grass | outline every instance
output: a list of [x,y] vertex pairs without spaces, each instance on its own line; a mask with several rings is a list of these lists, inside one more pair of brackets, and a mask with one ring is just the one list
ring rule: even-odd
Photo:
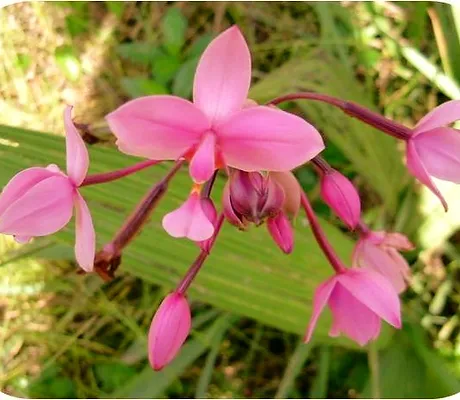
[[[63,132],[61,111],[66,103],[76,104],[77,120],[101,125],[102,117],[131,96],[175,90],[189,91],[187,84],[196,57],[191,50],[201,36],[214,35],[233,22],[240,25],[251,47],[254,65],[254,95],[261,99],[298,85],[357,99],[410,126],[437,104],[455,95],[459,83],[454,71],[457,40],[448,32],[453,27],[449,7],[427,2],[330,3],[174,3],[180,15],[168,14],[174,5],[162,2],[96,3],[33,3],[14,4],[0,10],[0,93],[0,123],[59,134]],[[389,348],[371,356],[372,363],[381,363],[379,374],[371,377],[366,354],[331,345],[303,347],[297,335],[209,306],[206,301],[194,301],[194,334],[176,362],[158,376],[146,365],[145,336],[153,313],[167,289],[126,273],[106,285],[95,276],[80,277],[68,262],[55,260],[73,258],[67,246],[40,249],[24,255],[8,238],[1,238],[0,327],[0,386],[3,392],[26,397],[189,397],[351,397],[371,395],[378,381],[383,396],[415,397],[426,389],[422,382],[436,382],[447,394],[452,383],[433,375],[427,363],[460,372],[458,266],[460,261],[458,223],[449,228],[449,234],[434,248],[421,239],[422,254],[408,254],[415,275],[411,289],[405,296],[405,314],[408,326],[423,326],[422,339],[409,329],[396,336]],[[368,136],[376,134],[355,123],[344,133],[341,119],[329,109],[302,103],[288,106],[316,122],[328,139],[327,159],[354,180],[363,196],[366,220],[377,228],[396,228],[416,239],[434,230],[423,210],[413,212],[420,200],[408,178],[400,179],[398,165],[403,166],[391,140],[383,151],[370,144]],[[317,178],[307,167],[297,172],[304,187],[317,199]],[[168,41],[162,29],[181,26],[186,20],[185,41],[173,37]],[[338,223],[318,200],[314,206],[325,220]],[[373,152],[395,158],[391,172]],[[401,366],[410,362],[412,375],[405,375]],[[444,221],[438,229],[448,231]],[[397,191],[391,179],[399,180]],[[405,380],[418,383],[404,386]],[[396,376],[387,366],[395,366]]]

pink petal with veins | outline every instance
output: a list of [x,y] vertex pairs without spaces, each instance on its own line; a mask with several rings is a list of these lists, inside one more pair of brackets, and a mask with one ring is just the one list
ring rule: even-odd
[[19,196],[13,201],[9,205],[0,215],[0,232],[17,236],[43,236],[54,233],[61,229],[68,223],[71,218],[73,209],[73,200],[75,193],[75,188],[71,182],[67,177],[54,175],[42,180],[34,185],[29,187]]
[[197,183],[203,183],[210,179],[216,168],[215,163],[215,147],[216,143],[214,134],[207,134],[204,139],[200,144],[194,155],[191,160],[189,169],[191,178]]
[[219,145],[228,166],[247,171],[257,171],[261,170],[276,171],[288,171],[308,161],[324,149],[324,144],[322,138],[315,128],[302,119],[292,114],[270,107],[258,106],[241,110],[235,114],[222,124],[215,127]]
[[197,67],[194,81],[193,94],[194,103],[205,113],[213,124],[221,122],[243,107],[246,101],[251,79],[251,56],[245,40],[237,26],[233,26],[222,33],[211,42],[204,52]]
[[456,183],[460,183],[460,132],[454,129],[441,127],[433,130],[421,133],[411,140],[416,148],[419,157],[429,175],[433,176],[440,179],[450,181]]
[[323,283],[319,285],[315,291],[313,303],[313,312],[306,331],[304,338],[304,342],[309,342],[312,336],[313,332],[315,328],[320,315],[327,304],[332,293],[336,285],[338,277],[334,276]]
[[406,154],[406,161],[409,172],[423,184],[429,188],[440,200],[443,206],[446,211],[448,210],[448,206],[446,201],[432,180],[418,153],[417,149],[413,140],[407,141]]
[[397,328],[401,328],[400,303],[399,298],[395,290],[389,281],[384,277],[378,273],[371,270],[363,269],[354,269],[348,269],[346,273],[340,274],[337,277],[338,282],[347,290],[359,301],[366,306],[378,316]]
[[13,177],[4,188],[0,196],[0,217],[9,206],[24,195],[29,190],[37,184],[42,181],[53,176],[60,176],[60,174],[47,168],[33,167],[20,172]]
[[64,112],[64,121],[66,136],[66,148],[67,170],[67,174],[77,187],[79,186],[85,178],[89,167],[89,157],[87,149],[83,140],[73,123],[71,115],[72,106],[67,106]]
[[444,103],[440,105],[434,109],[422,118],[417,124],[414,129],[414,137],[420,133],[434,129],[439,127],[446,126],[460,119],[460,100],[453,100]]
[[335,337],[341,333],[350,338],[362,346],[366,344],[371,340],[377,338],[380,333],[381,325],[381,321],[379,317],[365,305],[354,297],[353,293],[351,293],[339,283],[336,285],[328,303],[331,309],[333,317],[333,323],[330,332],[330,336]]
[[81,195],[77,192],[74,201],[76,212],[76,225],[75,223],[76,232],[75,251],[76,259],[80,267],[87,272],[93,271],[96,241],[95,243],[95,232],[91,215],[86,202]]
[[109,125],[120,144],[120,149],[126,153],[160,160],[175,160],[184,154],[189,149],[199,143],[203,134],[209,129],[210,124],[206,116],[192,103],[181,98],[167,95],[143,97],[129,101],[105,117]]

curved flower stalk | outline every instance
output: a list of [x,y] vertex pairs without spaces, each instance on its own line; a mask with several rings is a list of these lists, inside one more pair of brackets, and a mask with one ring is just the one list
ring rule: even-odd
[[14,235],[19,242],[26,242],[36,236],[44,236],[55,233],[67,225],[71,218],[75,207],[76,223],[76,232],[75,253],[78,264],[86,271],[92,271],[95,251],[95,232],[88,206],[78,190],[86,176],[89,164],[89,156],[84,143],[73,123],[71,116],[72,107],[68,106],[64,113],[66,140],[67,168],[67,174],[63,173],[57,166],[52,164],[45,168],[35,167],[27,169],[15,175],[3,190],[0,196],[0,233]]
[[276,105],[286,101],[305,99],[313,100],[327,103],[339,108],[346,113],[396,138],[406,142],[406,162],[409,172],[417,179],[431,190],[440,200],[445,210],[449,209],[446,201],[433,181],[432,177],[460,184],[460,132],[448,125],[460,120],[460,100],[449,101],[438,106],[421,119],[413,129],[404,126],[364,107],[357,104],[319,93],[303,92],[295,93],[279,97],[269,102],[268,104]]
[[353,251],[353,266],[374,270],[388,279],[399,294],[407,288],[407,283],[410,278],[410,269],[407,262],[398,251],[409,251],[414,249],[414,245],[409,241],[407,237],[399,233],[389,233],[382,231],[375,232],[371,231],[361,223],[360,230],[360,237]]
[[[195,183],[202,184],[211,178],[215,170],[229,166],[244,171],[288,171],[308,161],[324,149],[323,140],[315,128],[299,117],[273,107],[255,105],[247,99],[251,76],[251,59],[249,49],[238,27],[233,26],[214,39],[202,55],[196,71],[193,90],[193,102],[177,97],[164,95],[142,97],[126,103],[105,118],[117,138],[117,144],[120,150],[128,154],[159,160],[174,160],[184,158],[190,161],[189,172]],[[200,214],[200,207],[195,206],[195,196],[191,195],[181,212],[194,208]],[[203,232],[201,240],[208,239],[212,234],[211,229]],[[182,228],[180,232],[173,229],[169,231],[182,236],[188,236]],[[166,225],[171,228],[168,220]]]

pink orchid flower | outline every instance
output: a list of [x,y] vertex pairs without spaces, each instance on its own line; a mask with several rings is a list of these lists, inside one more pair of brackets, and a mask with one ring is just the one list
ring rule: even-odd
[[107,116],[108,123],[117,138],[117,144],[120,150],[128,154],[159,160],[176,160],[183,157],[190,161],[189,170],[191,176],[196,183],[202,183],[208,180],[216,169],[227,166],[246,171],[288,171],[308,161],[324,149],[323,140],[315,128],[301,118],[273,107],[253,105],[248,107],[247,97],[251,79],[251,56],[247,45],[238,27],[233,26],[222,33],[210,43],[202,56],[196,71],[193,90],[193,102],[174,96],[164,95],[142,97],[128,102]]
[[408,263],[399,252],[399,250],[411,251],[414,247],[407,237],[399,233],[387,233],[382,231],[380,232],[372,232],[366,233],[361,237],[357,243],[353,253],[353,265],[364,268],[368,268],[380,273],[392,283],[396,291],[400,293],[406,289],[408,281],[410,277],[410,269]]
[[334,337],[343,334],[363,346],[371,340],[377,338],[381,331],[381,318],[396,328],[401,328],[400,305],[398,295],[388,280],[381,275],[372,270],[351,268],[337,274],[320,285],[315,291],[312,316],[307,329],[305,337],[306,343],[310,340],[319,317],[326,304],[331,308],[333,320],[329,336]]
[[173,292],[167,296],[160,305],[152,321],[149,332],[148,339],[148,350],[149,362],[154,370],[160,370],[172,361],[185,341],[191,329],[191,314],[188,302],[184,295],[176,292]]
[[64,113],[64,119],[66,135],[67,171],[67,176],[55,165],[50,165],[46,168],[34,167],[22,171],[13,177],[3,190],[0,196],[0,232],[5,234],[14,235],[17,241],[26,242],[33,237],[50,235],[60,230],[70,221],[74,207],[76,212],[76,237],[75,252],[78,263],[86,271],[92,271],[95,252],[95,234],[91,216],[87,205],[77,188],[81,185],[86,176],[89,164],[89,158],[87,150],[83,141],[72,121],[71,114],[72,107],[68,106]]
[[437,107],[420,120],[413,130],[413,133],[407,141],[407,166],[409,170],[418,180],[429,188],[441,201],[446,211],[448,208],[447,203],[431,178],[432,177],[457,183],[460,183],[460,132],[456,129],[448,127],[448,125],[460,119],[460,100],[454,100],[445,103]]

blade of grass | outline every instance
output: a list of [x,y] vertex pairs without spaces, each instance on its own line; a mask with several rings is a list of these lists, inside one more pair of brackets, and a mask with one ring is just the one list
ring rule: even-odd
[[197,384],[195,392],[195,398],[198,399],[205,398],[207,394],[209,385],[211,381],[215,366],[217,358],[219,354],[224,336],[231,325],[227,324],[226,328],[219,331],[214,338],[212,343],[210,347],[210,350],[206,358],[205,364],[202,370],[199,378]]
[[327,398],[328,380],[329,376],[330,360],[330,347],[326,345],[320,346],[318,373],[314,380],[309,394],[309,398],[318,399],[323,399]]
[[275,396],[276,399],[289,398],[289,394],[295,383],[296,379],[300,373],[305,363],[309,356],[314,345],[314,342],[312,341],[307,344],[300,340],[294,352],[290,358],[287,366],[284,373]]

